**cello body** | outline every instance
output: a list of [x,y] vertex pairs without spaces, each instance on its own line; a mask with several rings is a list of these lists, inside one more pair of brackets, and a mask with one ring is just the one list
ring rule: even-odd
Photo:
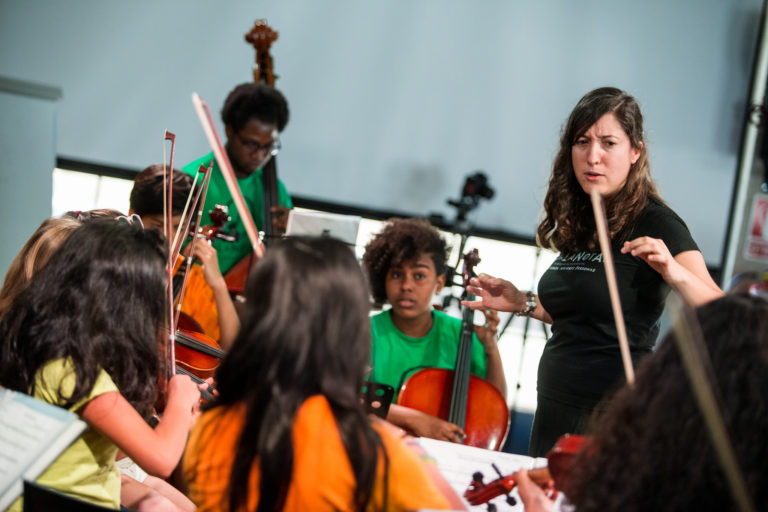
[[[464,444],[471,446],[499,451],[505,439],[509,423],[509,414],[506,401],[500,392],[486,380],[470,374],[468,395],[466,401],[466,414],[463,427],[466,434]],[[439,368],[425,368],[411,375],[401,388],[398,400],[398,404],[447,420],[449,415],[451,393],[455,371]]]

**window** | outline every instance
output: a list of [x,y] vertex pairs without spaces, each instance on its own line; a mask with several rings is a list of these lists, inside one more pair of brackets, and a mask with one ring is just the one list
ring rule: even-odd
[[133,184],[132,180],[124,179],[77,171],[56,168],[53,172],[53,186],[52,209],[53,216],[59,216],[65,212],[79,210],[83,211],[101,208],[113,208],[127,215],[129,204],[129,197]]

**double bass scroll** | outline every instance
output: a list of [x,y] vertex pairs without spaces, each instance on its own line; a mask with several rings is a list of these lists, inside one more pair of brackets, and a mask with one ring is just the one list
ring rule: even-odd
[[[278,39],[278,32],[269,27],[264,19],[259,19],[245,36],[245,40],[253,46],[256,54],[253,69],[254,82],[266,84],[273,87],[277,77],[274,73],[272,57],[270,51],[271,44]],[[262,170],[263,200],[262,199],[264,243],[268,246],[276,235],[274,225],[274,215],[272,208],[279,205],[277,170],[275,155],[273,153],[263,165]]]

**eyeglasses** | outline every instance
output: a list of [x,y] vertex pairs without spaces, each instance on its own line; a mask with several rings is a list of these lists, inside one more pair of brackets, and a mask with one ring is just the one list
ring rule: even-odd
[[273,142],[268,144],[261,144],[257,141],[244,139],[238,134],[237,137],[240,143],[245,149],[251,153],[260,152],[268,154],[269,156],[273,156],[277,155],[281,148],[281,144],[279,139],[275,138]]

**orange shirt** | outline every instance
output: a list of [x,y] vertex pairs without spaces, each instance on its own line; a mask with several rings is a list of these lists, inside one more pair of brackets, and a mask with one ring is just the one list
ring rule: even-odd
[[[354,475],[327,400],[321,396],[313,396],[306,400],[298,412],[293,430],[294,459],[292,480],[290,484],[284,511],[323,511],[352,510],[355,485]],[[183,469],[189,488],[189,497],[197,504],[199,512],[228,510],[228,486],[231,469],[244,419],[244,405],[229,407],[218,407],[203,414],[194,427],[184,455]],[[420,459],[394,434],[382,425],[374,423],[374,427],[381,437],[389,459],[388,510],[409,510],[422,508],[451,509],[450,504],[428,477]],[[258,502],[259,466],[255,459],[251,476],[248,498],[248,510],[255,510]],[[383,463],[380,459],[373,500],[374,509],[381,509],[384,489],[382,485]]]

